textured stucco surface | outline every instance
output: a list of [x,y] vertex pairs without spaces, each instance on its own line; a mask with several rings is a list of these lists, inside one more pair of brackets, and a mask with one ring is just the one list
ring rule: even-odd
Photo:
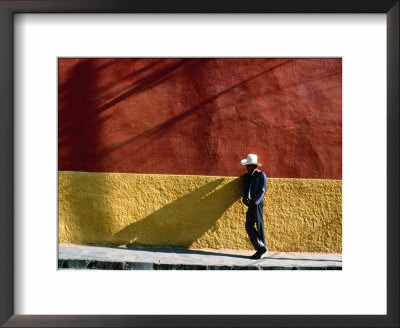
[[242,168],[238,163],[250,153],[256,153],[264,165],[267,175],[272,177],[293,178],[342,179],[342,58],[60,58],[58,62],[58,163],[60,171],[68,171],[235,176],[242,175]]
[[[151,175],[120,173],[94,173],[59,171],[59,244],[147,245],[189,247],[194,248],[233,249],[251,250],[252,248],[244,228],[246,206],[241,203],[241,179],[229,177],[159,175]],[[342,236],[342,182],[338,180],[291,179],[269,178],[264,213],[267,244],[271,251],[286,252],[341,252]]]

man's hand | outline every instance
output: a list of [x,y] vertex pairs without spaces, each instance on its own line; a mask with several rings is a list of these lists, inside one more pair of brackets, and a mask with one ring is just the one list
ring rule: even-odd
[[250,199],[248,202],[249,205],[247,206],[252,207],[256,205],[254,201]]

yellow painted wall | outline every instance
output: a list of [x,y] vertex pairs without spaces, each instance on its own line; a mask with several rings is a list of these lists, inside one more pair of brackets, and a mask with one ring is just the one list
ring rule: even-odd
[[[118,173],[96,173],[60,171],[58,176],[59,194],[59,243],[65,244],[150,245],[198,248],[253,250],[244,228],[246,207],[241,203],[241,179],[228,177],[160,175]],[[342,252],[342,180],[289,179],[268,178],[268,190],[265,199],[264,217],[267,245],[271,251],[324,252]]]

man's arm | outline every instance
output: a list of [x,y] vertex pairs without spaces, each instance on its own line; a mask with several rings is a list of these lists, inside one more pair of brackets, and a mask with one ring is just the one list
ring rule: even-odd
[[255,205],[258,205],[263,199],[267,189],[266,178],[265,174],[262,172],[260,172],[260,173],[257,177],[259,180],[260,178],[258,190],[256,194],[253,199]]

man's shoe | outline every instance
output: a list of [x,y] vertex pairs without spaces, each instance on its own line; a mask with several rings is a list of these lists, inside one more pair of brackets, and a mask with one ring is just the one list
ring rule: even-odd
[[251,257],[251,259],[260,259],[264,253],[265,254],[268,250],[268,248],[264,246],[264,247],[259,248]]
[[262,256],[263,255],[267,252],[268,252],[268,249],[265,245],[264,247],[260,248],[261,258]]
[[260,259],[261,257],[259,250],[258,250],[249,258],[254,259]]

